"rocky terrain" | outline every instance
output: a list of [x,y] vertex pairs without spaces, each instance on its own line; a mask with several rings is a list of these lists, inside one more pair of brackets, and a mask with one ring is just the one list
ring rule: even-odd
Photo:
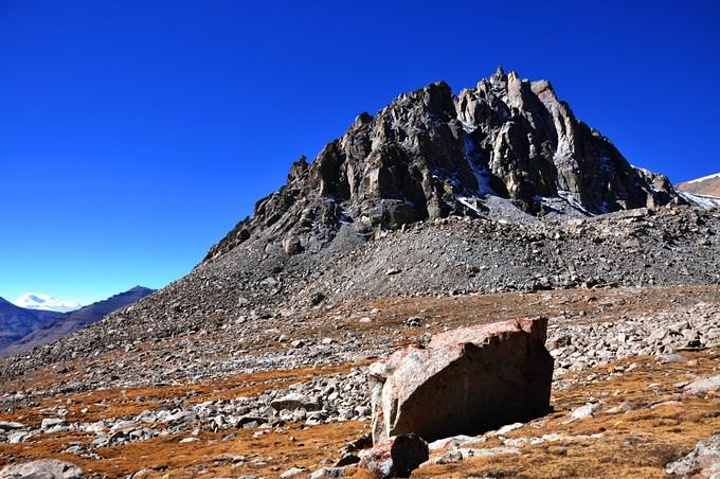
[[[0,360],[0,465],[45,458],[62,459],[80,467],[89,477],[366,477],[354,464],[368,444],[372,411],[368,377],[368,364],[408,344],[428,345],[437,334],[455,328],[531,316],[549,317],[547,347],[554,361],[550,415],[512,426],[431,444],[429,459],[411,477],[535,477],[542,469],[544,477],[664,477],[664,470],[718,430],[718,356],[720,344],[720,210],[700,207],[661,176],[630,165],[607,138],[575,118],[547,81],[530,82],[501,71],[456,95],[442,82],[401,96],[374,116],[363,113],[341,138],[328,144],[311,164],[303,158],[292,165],[286,186],[256,204],[254,215],[238,223],[186,277],[70,336]],[[628,454],[630,445],[644,453]]]
[[[485,434],[458,444],[459,454],[481,458],[498,452],[497,447],[511,448],[512,469],[532,478],[532,464],[551,460],[555,467],[591,468],[595,477],[607,464],[597,464],[589,448],[603,448],[605,455],[629,440],[651,451],[640,469],[630,457],[612,462],[614,468],[628,467],[641,477],[658,475],[669,461],[688,453],[717,426],[720,325],[720,288],[713,286],[659,288],[602,288],[342,302],[290,327],[285,317],[267,322],[288,336],[276,338],[268,351],[260,338],[247,344],[247,353],[232,375],[217,369],[215,378],[173,381],[172,370],[190,361],[173,357],[174,346],[167,346],[161,363],[149,363],[144,369],[128,367],[141,361],[109,351],[91,361],[67,360],[5,383],[0,412],[0,461],[11,463],[35,457],[60,458],[81,466],[90,477],[126,476],[143,469],[150,478],[171,472],[173,477],[230,475],[234,477],[277,477],[294,466],[309,473],[337,462],[344,454],[338,451],[371,428],[367,368],[370,359],[392,351],[404,343],[428,341],[433,334],[455,327],[538,313],[550,318],[547,346],[556,362],[551,403],[555,411],[549,418],[534,421],[502,434]],[[429,478],[440,468],[452,477],[470,477],[464,471],[473,460],[442,447],[431,454],[432,463],[414,473]],[[555,454],[555,447],[580,447],[581,456],[562,466],[567,457]],[[283,357],[285,368],[265,362],[273,356]],[[495,462],[472,469],[492,471],[502,466]],[[620,419],[628,420],[628,430],[610,425]],[[518,467],[517,454],[533,460]],[[325,444],[324,450],[310,452],[311,444]],[[175,338],[178,346],[194,335]],[[658,436],[658,427],[669,430],[666,436]],[[55,379],[60,373],[66,380],[62,386]],[[437,459],[446,454],[456,458]]]
[[[283,334],[288,334],[303,318],[343,300],[366,299],[396,296],[430,296],[505,291],[526,291],[572,287],[702,284],[719,284],[720,272],[718,264],[720,213],[673,206],[655,211],[636,210],[554,225],[544,223],[534,226],[477,219],[452,218],[419,224],[404,231],[388,232],[343,254],[330,248],[317,253],[288,256],[282,250],[266,253],[251,240],[219,259],[196,268],[191,274],[129,308],[121,309],[102,322],[82,330],[63,341],[42,346],[32,353],[5,359],[0,376],[7,380],[40,366],[52,364],[60,359],[95,358],[97,351],[120,351],[128,358],[126,367],[135,367],[140,371],[149,362],[168,363],[159,351],[183,337],[189,337],[174,354],[183,362],[176,368],[166,368],[168,377],[195,378],[216,374],[203,365],[211,362],[229,374],[245,366],[248,340],[270,346]],[[268,355],[264,367],[281,367],[287,359]],[[288,323],[281,332],[274,324],[284,319]]]
[[[66,341],[55,343],[8,364],[1,374],[9,377],[61,358],[86,357],[108,347],[133,350],[136,342],[164,341],[188,330],[198,332],[245,320],[248,334],[270,335],[258,324],[270,317],[303,315],[302,310],[344,299],[542,289],[604,284],[635,285],[717,284],[720,278],[717,266],[719,212],[690,208],[664,177],[631,166],[608,140],[573,117],[568,105],[559,101],[548,82],[520,80],[517,74],[500,71],[456,96],[443,82],[401,96],[374,116],[363,113],[343,137],[329,144],[309,166],[303,159],[292,166],[286,186],[258,203],[254,216],[240,223],[208,253],[206,260],[189,274],[131,308],[115,312],[107,321]],[[216,353],[233,354],[242,349],[235,343],[216,344]]]

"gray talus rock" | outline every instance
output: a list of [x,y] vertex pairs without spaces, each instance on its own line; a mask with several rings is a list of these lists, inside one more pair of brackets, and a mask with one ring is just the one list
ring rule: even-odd
[[285,409],[286,410],[291,410],[299,408],[305,409],[307,411],[313,411],[317,410],[321,407],[317,398],[310,398],[302,394],[294,392],[291,392],[284,396],[271,401],[270,406],[274,409],[278,411]]
[[25,427],[26,426],[21,423],[10,421],[0,421],[0,431],[8,431],[20,429],[24,429]]
[[323,468],[318,470],[314,472],[310,475],[310,479],[332,478],[345,477],[345,468],[341,467],[333,467],[329,468]]
[[665,469],[666,473],[675,476],[699,478],[709,478],[714,479],[720,477],[720,434],[713,436],[706,441],[700,441],[692,452],[676,461],[669,463]]
[[685,389],[688,393],[695,394],[702,394],[711,393],[715,392],[720,391],[720,375],[717,376],[701,379],[695,381],[687,385]]
[[526,318],[460,329],[435,336],[426,348],[410,346],[371,366],[369,371],[372,390],[373,414],[373,438],[377,442],[398,434],[417,433],[428,441],[463,433],[476,434],[507,424],[540,416],[548,411],[553,367],[553,359],[545,348],[547,318]]
[[587,418],[592,416],[597,411],[601,409],[600,404],[596,403],[590,403],[575,409],[571,413],[571,419],[575,420]]
[[83,479],[83,473],[81,469],[75,465],[67,462],[51,459],[44,459],[23,464],[7,466],[0,470],[0,479]]
[[64,419],[60,418],[47,418],[42,420],[41,427],[42,430],[48,430],[59,426],[63,426],[67,423]]

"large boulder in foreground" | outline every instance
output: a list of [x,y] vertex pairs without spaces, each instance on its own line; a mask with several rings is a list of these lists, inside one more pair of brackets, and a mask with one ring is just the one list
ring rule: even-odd
[[547,318],[524,318],[459,329],[436,335],[426,348],[413,344],[370,366],[373,407],[373,438],[376,444],[396,435],[415,433],[429,441],[460,434],[477,434],[511,423],[532,419],[548,412],[553,368],[553,359],[545,347]]

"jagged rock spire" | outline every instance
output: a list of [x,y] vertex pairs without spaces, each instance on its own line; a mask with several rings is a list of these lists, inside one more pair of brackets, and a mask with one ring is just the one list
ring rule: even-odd
[[396,228],[407,223],[455,215],[482,216],[486,210],[482,198],[490,193],[512,200],[517,207],[531,214],[544,214],[543,197],[560,197],[586,215],[680,201],[669,183],[650,177],[631,166],[611,142],[575,118],[568,105],[558,99],[549,82],[521,80],[517,73],[506,74],[501,66],[488,80],[481,80],[475,88],[462,90],[456,98],[446,82],[437,82],[412,92],[403,94],[375,115],[361,113],[343,136],[328,144],[309,166],[303,157],[291,166],[286,187],[258,202],[252,218],[242,222],[208,253],[208,259],[228,251],[257,231],[265,231],[270,241],[283,242],[288,235],[293,237],[291,252],[303,251],[306,245],[330,240],[342,223],[355,222],[358,228]]

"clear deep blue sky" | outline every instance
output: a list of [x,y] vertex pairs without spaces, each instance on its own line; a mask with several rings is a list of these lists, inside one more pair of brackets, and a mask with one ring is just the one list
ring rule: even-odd
[[303,153],[312,159],[325,143],[340,135],[360,111],[375,112],[400,93],[443,78],[457,91],[491,74],[499,64],[525,78],[551,80],[559,96],[570,103],[576,115],[609,136],[632,163],[667,173],[675,182],[719,171],[718,138],[720,51],[720,3],[716,1],[491,2],[473,1],[327,1],[323,2],[157,1],[0,0],[0,295],[11,300],[28,290],[87,303],[139,284],[158,288],[183,275],[199,262],[208,248],[251,210],[255,200],[283,185],[289,164]]

